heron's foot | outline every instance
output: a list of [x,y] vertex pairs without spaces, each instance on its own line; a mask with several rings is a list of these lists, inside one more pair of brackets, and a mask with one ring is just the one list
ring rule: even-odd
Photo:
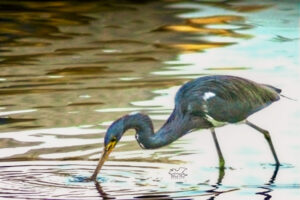
[[224,168],[219,168],[219,174],[217,182],[217,185],[221,185],[223,179],[225,175],[225,171]]
[[218,178],[217,185],[221,185],[223,179],[225,175],[225,161],[224,160],[220,160],[219,163],[219,174]]

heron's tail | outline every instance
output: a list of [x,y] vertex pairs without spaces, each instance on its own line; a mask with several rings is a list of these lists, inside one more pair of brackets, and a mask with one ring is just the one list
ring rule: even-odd
[[297,101],[297,100],[286,96],[282,94],[281,93],[282,90],[273,86],[266,84],[263,85],[265,86],[272,89],[278,93],[279,96],[280,94],[280,96],[290,100]]

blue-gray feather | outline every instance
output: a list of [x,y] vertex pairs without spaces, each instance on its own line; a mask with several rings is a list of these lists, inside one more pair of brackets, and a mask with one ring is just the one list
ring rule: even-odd
[[279,94],[281,90],[272,86],[258,83],[238,77],[219,75],[214,76],[205,76],[188,82],[181,87],[177,93],[175,99],[175,107],[171,115],[162,127],[155,133],[151,119],[146,115],[138,113],[126,115],[114,122],[109,128],[105,137],[105,145],[107,145],[111,139],[115,137],[119,141],[123,134],[129,129],[136,129],[136,138],[141,147],[149,149],[164,146],[171,143],[187,133],[191,130],[202,128],[202,129],[214,127],[208,117],[220,122],[235,123],[244,120],[250,115],[260,110],[276,101],[280,98]]

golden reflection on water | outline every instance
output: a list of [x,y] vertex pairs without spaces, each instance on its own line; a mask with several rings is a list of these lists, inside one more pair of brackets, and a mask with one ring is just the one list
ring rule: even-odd
[[229,24],[235,21],[244,21],[245,19],[245,18],[241,16],[227,15],[222,15],[218,16],[213,16],[207,17],[195,18],[187,19],[188,24],[189,23],[202,25],[217,24]]
[[[238,31],[242,29],[246,29],[251,28],[251,26],[243,25],[244,17],[240,16],[225,16],[221,15],[219,16],[214,16],[197,18],[193,18],[187,19],[183,22],[184,24],[173,25],[169,25],[161,27],[156,31],[164,31],[181,32],[191,34],[207,36],[213,36],[226,37],[239,38],[250,39],[252,36],[248,34],[239,33]],[[174,48],[185,52],[198,51],[202,51],[206,49],[222,47],[229,45],[236,44],[233,42],[220,42],[206,41],[204,40],[199,42],[193,40],[193,43],[173,44],[165,45],[165,46]],[[231,25],[231,27],[219,28],[211,28],[210,25],[223,25]],[[237,21],[240,23],[235,23]]]
[[199,51],[211,48],[213,48],[225,46],[233,43],[211,43],[209,44],[179,44],[171,45],[171,46],[182,50],[183,51]]

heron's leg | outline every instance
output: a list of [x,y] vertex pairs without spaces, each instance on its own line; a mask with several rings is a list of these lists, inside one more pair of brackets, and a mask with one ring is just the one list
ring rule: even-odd
[[216,147],[219,158],[219,165],[220,169],[224,169],[225,167],[225,161],[220,148],[216,135],[214,128],[211,128],[211,131]]
[[280,164],[279,160],[278,159],[277,155],[275,151],[275,149],[272,142],[271,137],[268,131],[261,128],[252,123],[247,120],[246,121],[245,120],[246,124],[255,129],[263,134],[268,143],[271,150],[277,166],[281,165]]

